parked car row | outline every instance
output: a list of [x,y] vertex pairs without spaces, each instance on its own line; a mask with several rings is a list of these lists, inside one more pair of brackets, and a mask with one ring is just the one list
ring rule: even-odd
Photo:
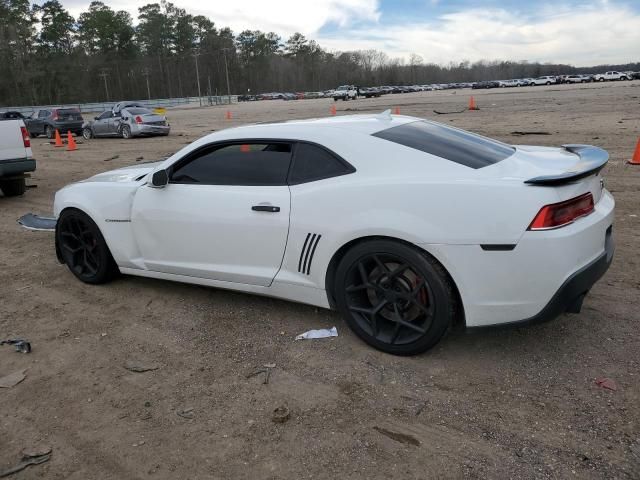
[[79,109],[74,107],[36,109],[31,116],[24,116],[21,112],[15,111],[0,112],[0,120],[9,120],[14,119],[23,121],[29,137],[33,138],[43,135],[50,139],[54,138],[56,130],[63,134],[70,132],[78,136],[82,135],[86,140],[97,137],[121,137],[127,139],[139,136],[170,135],[170,126],[166,117],[155,113],[151,110],[136,102],[121,102],[114,105],[111,110],[104,111],[89,121],[85,121]]
[[478,89],[501,88],[563,84],[568,84],[640,79],[640,72],[627,72],[609,71],[604,73],[592,74],[550,75],[537,77],[501,80],[491,80],[475,82],[461,82],[437,84],[413,85],[391,85],[368,87],[364,87],[353,85],[343,85],[331,90],[312,92],[299,92],[293,93],[279,92],[265,93],[257,95],[242,95],[238,97],[238,101],[281,100],[291,100],[325,98],[330,98],[347,101],[361,97],[369,98],[376,97],[386,94],[394,94],[440,90],[469,88]]

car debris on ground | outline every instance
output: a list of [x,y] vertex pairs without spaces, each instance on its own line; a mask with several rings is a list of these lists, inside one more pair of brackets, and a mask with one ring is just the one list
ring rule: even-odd
[[11,388],[23,381],[26,377],[26,373],[25,373],[27,369],[23,369],[0,378],[0,388]]
[[156,370],[160,368],[159,364],[154,363],[150,363],[146,364],[142,362],[135,360],[130,359],[125,362],[124,368],[128,370],[133,372],[140,373]]
[[301,334],[296,336],[294,340],[311,339],[316,339],[334,337],[338,336],[337,328],[335,326],[329,329],[324,329],[310,330]]
[[21,339],[8,339],[6,340],[0,340],[0,345],[5,345],[3,344],[12,345],[15,347],[16,352],[23,353],[31,353],[31,345],[28,341]]
[[4,478],[21,471],[30,466],[44,463],[48,461],[51,457],[52,448],[48,446],[37,446],[35,447],[23,449],[21,461],[16,465],[5,470],[0,471],[0,478]]

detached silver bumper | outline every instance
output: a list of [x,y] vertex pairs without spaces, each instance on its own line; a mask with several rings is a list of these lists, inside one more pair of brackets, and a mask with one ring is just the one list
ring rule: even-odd
[[131,131],[132,135],[136,136],[149,135],[168,135],[170,131],[170,126],[166,125],[156,125],[140,124],[136,124],[131,127]]

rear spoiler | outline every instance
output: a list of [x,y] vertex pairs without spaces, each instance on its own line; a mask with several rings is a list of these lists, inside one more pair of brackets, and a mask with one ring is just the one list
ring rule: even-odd
[[608,152],[600,148],[587,145],[571,144],[561,146],[565,150],[578,156],[581,160],[573,166],[572,169],[558,174],[534,177],[525,181],[524,183],[533,185],[544,186],[554,186],[569,183],[597,173],[605,167],[609,157]]

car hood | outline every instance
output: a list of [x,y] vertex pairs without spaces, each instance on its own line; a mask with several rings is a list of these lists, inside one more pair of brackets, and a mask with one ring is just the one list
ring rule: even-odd
[[163,162],[159,161],[157,162],[152,162],[125,167],[101,173],[84,180],[84,182],[132,182],[141,180],[141,178],[154,170]]

